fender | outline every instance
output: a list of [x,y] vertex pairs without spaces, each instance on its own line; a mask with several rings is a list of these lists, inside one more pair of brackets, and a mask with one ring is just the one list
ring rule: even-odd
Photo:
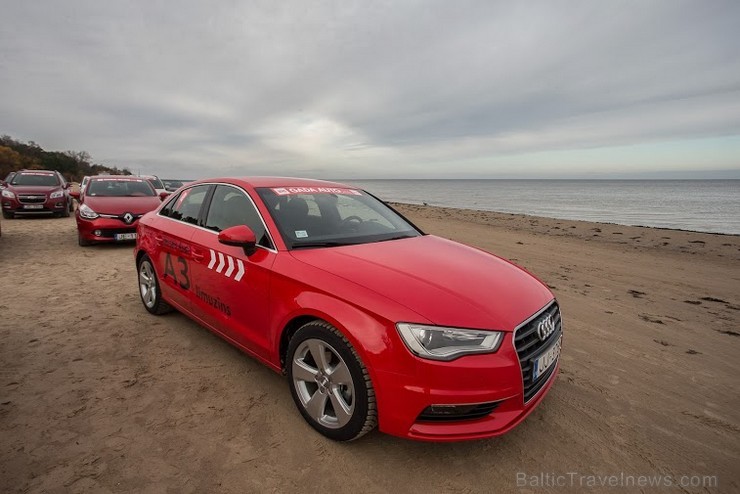
[[303,291],[293,300],[298,307],[279,318],[280,322],[278,327],[273,329],[273,334],[278,335],[273,345],[274,361],[280,365],[280,345],[284,333],[296,319],[306,317],[321,319],[331,324],[347,338],[364,364],[373,384],[378,412],[378,423],[380,430],[391,430],[395,422],[394,413],[395,404],[389,393],[392,387],[388,381],[409,382],[415,380],[407,376],[415,376],[417,366],[413,356],[407,350],[397,333],[394,322],[375,317],[355,306],[328,294],[312,291]]
[[[276,362],[280,360],[280,344],[283,334],[290,322],[298,318],[307,316],[327,321],[345,335],[357,352],[373,378],[376,371],[381,370],[388,372],[401,372],[413,360],[409,353],[409,362],[398,362],[396,345],[404,346],[399,337],[389,339],[387,334],[395,334],[394,322],[375,317],[365,311],[334,296],[314,291],[302,291],[294,300],[294,309],[277,318],[278,322],[273,334],[277,335],[273,344],[273,352]],[[396,355],[395,359],[390,357]]]

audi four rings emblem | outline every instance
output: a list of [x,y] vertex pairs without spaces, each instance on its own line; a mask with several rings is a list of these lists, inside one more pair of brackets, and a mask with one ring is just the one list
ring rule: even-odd
[[547,317],[538,323],[537,330],[538,335],[541,341],[543,341],[555,331],[555,324],[552,318],[549,314]]

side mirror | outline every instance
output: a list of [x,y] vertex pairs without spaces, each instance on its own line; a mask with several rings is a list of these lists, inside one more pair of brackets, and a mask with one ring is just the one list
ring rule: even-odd
[[72,184],[68,182],[66,184],[65,182],[64,188],[66,189],[70,189],[72,186]]
[[7,187],[7,182],[3,180],[0,180],[0,187]]
[[81,199],[80,198],[80,191],[78,190],[72,190],[69,192],[70,196],[71,196],[77,200]]
[[244,225],[239,225],[222,230],[218,235],[218,241],[223,244],[233,246],[242,247],[246,255],[249,256],[253,254],[256,250],[256,238],[254,232],[248,227]]
[[165,191],[159,193],[159,197],[161,201],[163,201],[172,193]]

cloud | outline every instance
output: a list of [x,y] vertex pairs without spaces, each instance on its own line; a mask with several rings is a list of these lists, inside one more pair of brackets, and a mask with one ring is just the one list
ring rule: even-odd
[[[508,162],[517,162],[523,174],[551,167],[569,171],[562,154],[632,145],[662,158],[643,160],[656,170],[669,169],[675,157],[649,144],[740,136],[740,60],[735,19],[740,18],[740,5],[735,2],[493,2],[489,1],[431,2],[350,1],[290,2],[63,2],[12,2],[2,8],[6,20],[0,40],[0,131],[54,149],[86,149],[99,161],[170,175],[202,176],[237,173],[302,174],[325,177],[436,176],[456,171],[483,176],[506,172]],[[697,167],[739,167],[736,147],[727,146],[727,152]],[[612,172],[621,165],[591,152],[594,167]],[[521,158],[537,155],[538,164]]]

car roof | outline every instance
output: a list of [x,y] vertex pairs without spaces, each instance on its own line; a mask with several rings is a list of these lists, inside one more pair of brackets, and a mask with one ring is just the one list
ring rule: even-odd
[[353,188],[341,183],[322,180],[291,177],[258,176],[252,177],[246,177],[224,177],[205,179],[199,180],[189,185],[200,183],[217,182],[222,182],[236,184],[255,188],[266,187],[324,187]]

